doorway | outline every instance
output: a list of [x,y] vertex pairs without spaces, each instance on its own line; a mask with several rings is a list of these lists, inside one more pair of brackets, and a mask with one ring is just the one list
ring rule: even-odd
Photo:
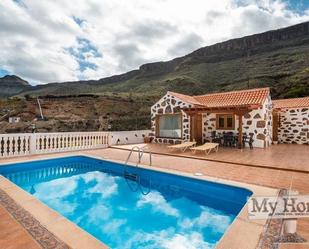
[[272,140],[277,142],[278,140],[278,129],[280,120],[279,119],[279,113],[275,112],[273,112],[273,119]]
[[202,121],[202,114],[195,114],[190,117],[191,124],[191,132],[190,130],[191,140],[195,139],[194,140],[198,143],[196,144],[202,144],[203,142],[203,138]]

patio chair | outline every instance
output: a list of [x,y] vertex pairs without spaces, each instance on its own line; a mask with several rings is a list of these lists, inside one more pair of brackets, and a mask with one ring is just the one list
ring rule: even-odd
[[184,152],[189,148],[191,148],[195,146],[196,144],[196,142],[195,141],[191,142],[188,141],[184,142],[180,144],[167,146],[168,149],[172,149],[173,151],[173,149],[180,150],[183,152]]
[[216,131],[212,131],[211,134],[211,142],[216,143],[222,144],[221,143],[221,139],[219,135]]
[[251,150],[252,148],[253,150],[253,145],[254,139],[253,138],[253,134],[251,134],[250,134],[248,139],[247,137],[247,142]]
[[253,138],[253,134],[250,134],[249,136],[245,133],[243,133],[243,147],[245,148],[247,142],[251,150],[252,148],[253,150],[253,144],[254,140]]
[[236,145],[237,142],[233,133],[231,132],[227,132],[229,133],[224,133],[223,136],[223,145],[226,146],[232,147]]
[[215,131],[211,131],[211,137],[212,141],[217,138],[217,132]]
[[197,151],[202,151],[202,152],[204,151],[206,155],[209,155],[210,152],[213,151],[217,152],[219,147],[219,143],[206,143],[204,144],[196,147],[190,148],[193,152],[194,154]]

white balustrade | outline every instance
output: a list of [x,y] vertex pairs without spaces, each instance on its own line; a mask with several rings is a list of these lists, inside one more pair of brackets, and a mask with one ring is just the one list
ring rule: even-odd
[[112,145],[121,144],[126,144],[143,143],[144,139],[151,131],[149,130],[138,130],[136,131],[103,132],[70,132],[48,133],[30,133],[8,134],[0,134],[0,158],[28,155],[34,154],[51,153],[81,150],[101,148],[105,148]]
[[64,132],[62,133],[31,133],[9,134],[0,134],[0,158],[6,157],[27,155],[32,154],[49,153],[69,151],[91,149],[101,148],[105,148],[109,146],[110,140],[110,132]]
[[20,133],[22,134],[0,134],[0,157],[17,156],[27,155],[30,154],[30,138],[32,134]]

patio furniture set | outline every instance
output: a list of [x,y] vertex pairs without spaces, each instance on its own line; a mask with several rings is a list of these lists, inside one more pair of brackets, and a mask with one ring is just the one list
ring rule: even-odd
[[[217,133],[216,131],[212,131],[211,136],[211,140],[213,143],[217,143],[221,146],[230,147],[237,147],[238,144],[239,146],[238,139],[239,135],[235,133],[231,132],[229,132]],[[253,137],[252,135],[248,135],[245,133],[243,133],[242,140],[242,146],[243,148],[247,146],[245,145],[248,144],[249,148],[252,149],[253,149],[253,141],[254,143]]]
[[[168,146],[168,149],[173,150],[179,150],[183,152],[184,152],[189,149],[194,153],[199,152],[203,152],[207,155],[209,155],[212,151],[217,152],[219,148],[219,146],[232,147],[237,147],[238,143],[238,134],[236,134],[232,132],[223,132],[222,134],[218,134],[214,130],[211,135],[211,142],[207,142],[202,145],[198,146],[196,146],[196,141],[185,141],[179,144],[173,145]],[[246,143],[249,145],[250,149],[253,149],[253,140],[252,136],[248,136],[245,132],[243,135],[243,141],[242,145],[244,149]]]

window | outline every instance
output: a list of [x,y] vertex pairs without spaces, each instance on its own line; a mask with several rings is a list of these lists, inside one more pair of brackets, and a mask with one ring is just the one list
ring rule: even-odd
[[235,128],[235,119],[234,115],[228,114],[217,114],[217,116],[216,121],[217,119],[216,125],[216,129],[227,130],[234,130]]
[[164,115],[158,115],[157,117],[157,121],[156,126],[157,124],[157,130],[156,135],[157,137],[174,138],[181,138],[182,122],[182,118],[181,114],[168,114]]

